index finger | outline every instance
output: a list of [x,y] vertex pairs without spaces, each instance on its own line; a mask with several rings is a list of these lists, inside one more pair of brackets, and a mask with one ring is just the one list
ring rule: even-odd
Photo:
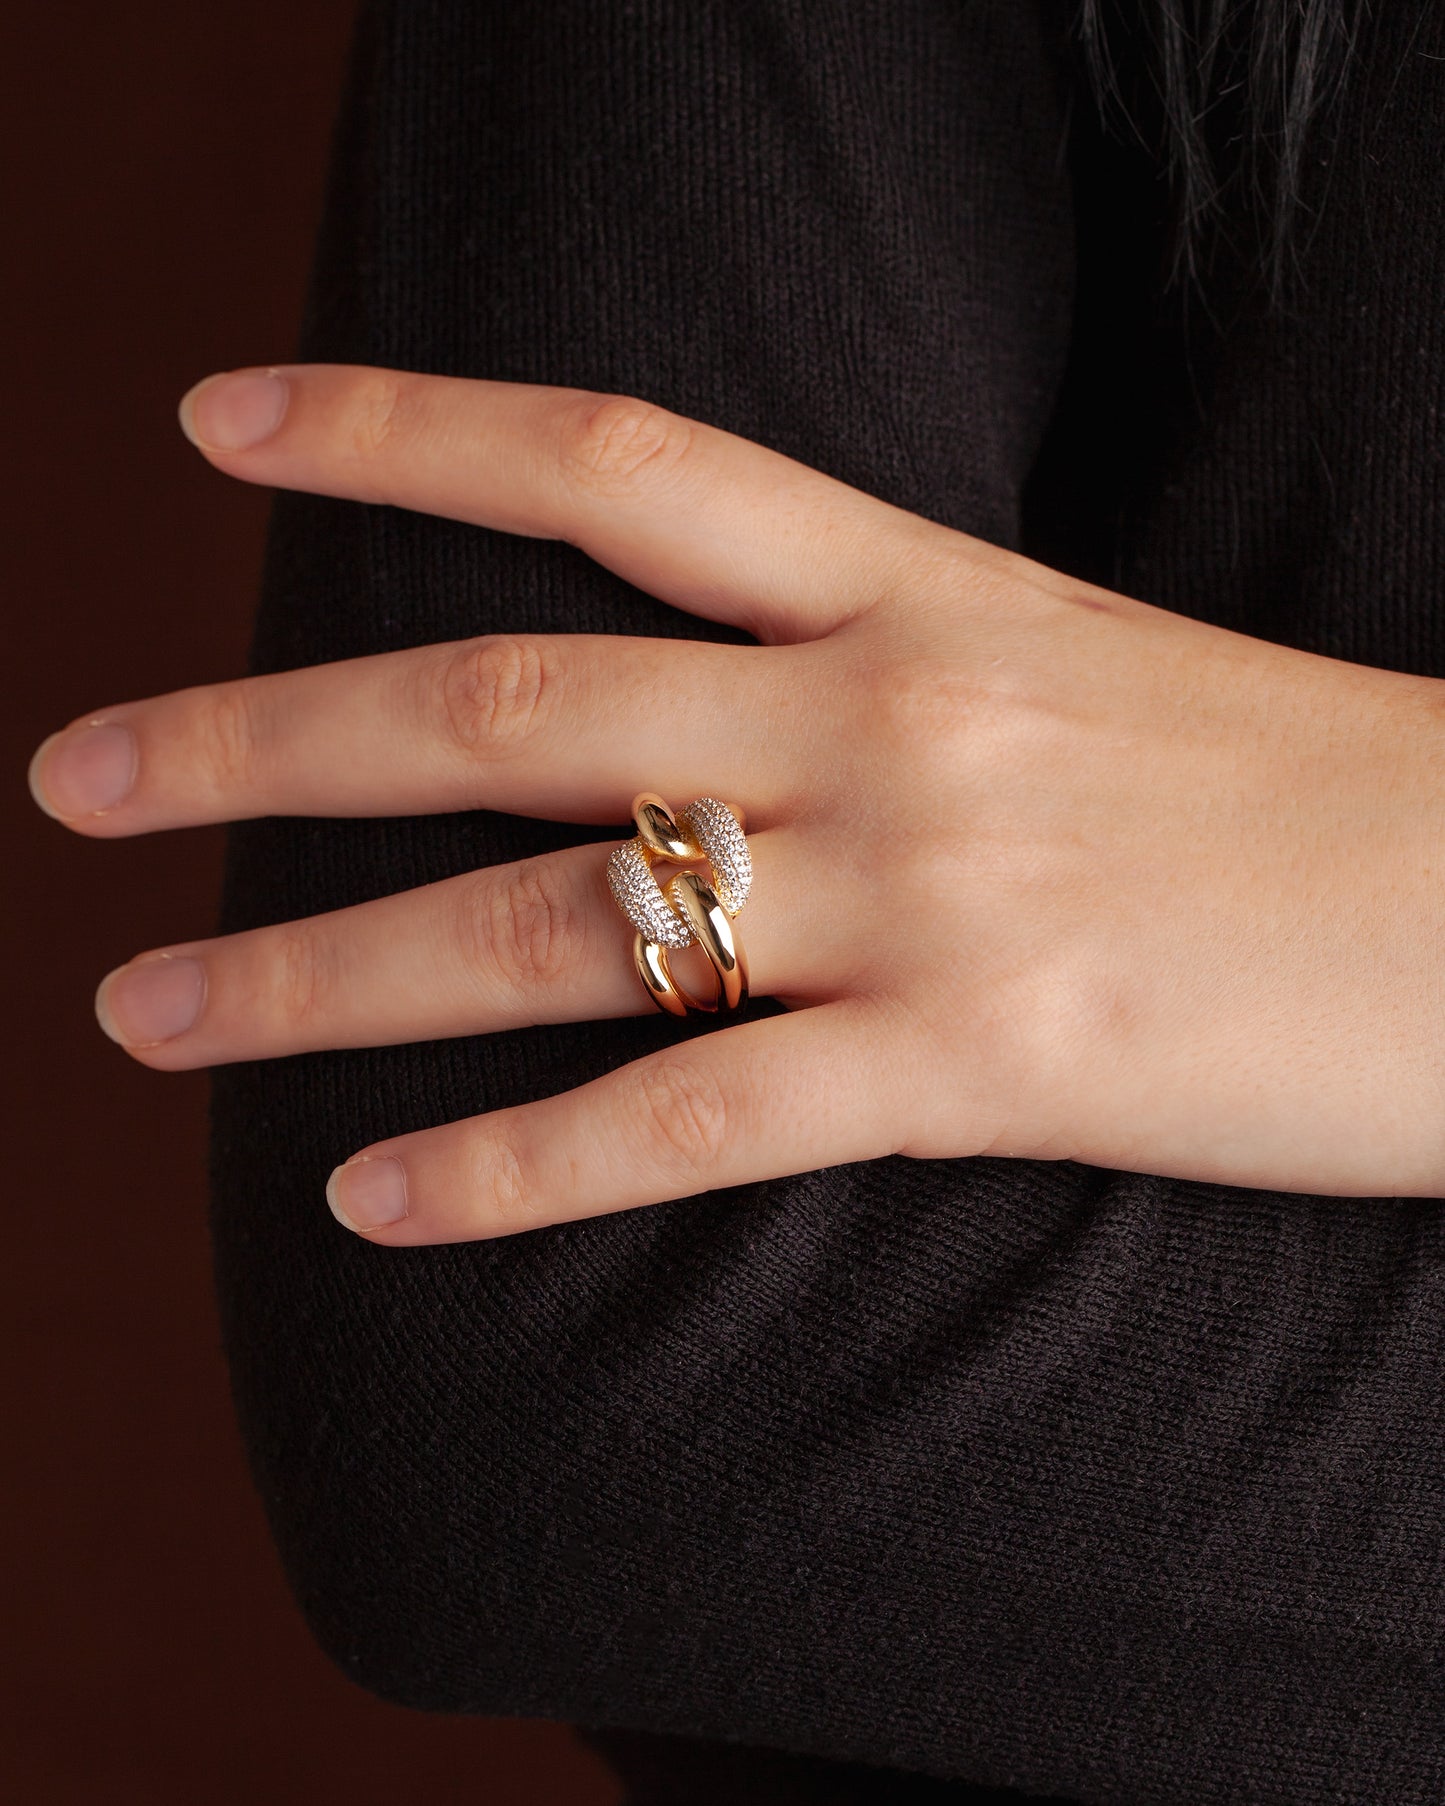
[[762,445],[636,397],[545,385],[419,374],[365,366],[310,364],[226,372],[198,384],[180,404],[183,428],[216,467],[243,480],[422,511],[521,535],[565,540],[643,590],[692,613],[743,627],[768,644],[824,635],[875,601],[897,556],[889,524],[906,537],[940,533],[940,528]]

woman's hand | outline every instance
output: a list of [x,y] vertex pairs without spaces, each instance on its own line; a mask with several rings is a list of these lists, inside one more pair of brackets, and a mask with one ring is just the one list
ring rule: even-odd
[[[378,816],[484,808],[576,823],[624,822],[635,792],[721,797],[744,808],[756,876],[739,924],[757,993],[789,1009],[683,1040],[563,1095],[379,1141],[334,1173],[327,1192],[341,1220],[395,1246],[487,1237],[884,1154],[1051,1158],[1243,1186],[1360,1195],[1445,1194],[1442,684],[1259,642],[1099,589],[883,503],[754,443],[626,396],[318,364],[211,378],[182,404],[188,430],[216,468],[248,481],[402,506],[526,535],[560,538],[676,608],[745,628],[761,645],[582,634],[487,636],[176,692],[88,714],[45,743],[31,767],[36,799],[67,826],[98,839],[268,814]],[[300,921],[149,951],[105,978],[96,1001],[103,1027],[139,1060],[157,1070],[651,1012],[603,872],[610,845],[593,842]]]

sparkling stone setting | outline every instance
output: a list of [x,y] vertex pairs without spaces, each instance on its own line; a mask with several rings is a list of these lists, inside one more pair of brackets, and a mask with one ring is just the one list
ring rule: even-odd
[[[681,949],[694,943],[691,926],[664,894],[651,870],[654,855],[640,835],[611,851],[605,870],[612,895],[632,925],[648,939],[666,948]],[[752,879],[751,855],[742,829],[732,811],[716,798],[700,797],[677,814],[676,821],[685,834],[690,834],[713,869],[713,887],[728,916],[736,915],[748,896]]]
[[698,799],[679,812],[677,819],[682,826],[691,830],[704,855],[713,867],[715,893],[730,916],[736,916],[746,900],[752,882],[752,867],[749,847],[738,820],[724,804],[709,795]]
[[612,850],[607,862],[607,878],[613,896],[633,926],[650,940],[666,947],[680,949],[692,944],[695,938],[690,926],[665,898],[652,871],[646,846],[640,836]]

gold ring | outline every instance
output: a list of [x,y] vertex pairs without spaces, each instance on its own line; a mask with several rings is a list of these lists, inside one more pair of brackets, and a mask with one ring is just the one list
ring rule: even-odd
[[[641,792],[634,797],[631,812],[638,835],[609,854],[606,874],[613,897],[634,928],[633,961],[648,994],[662,1010],[679,1017],[692,1013],[731,1015],[741,1011],[748,1001],[748,970],[743,948],[731,923],[747,898],[753,873],[745,832],[743,810],[703,796],[674,814],[659,793]],[[711,1000],[696,997],[673,978],[669,964],[670,951],[700,944],[714,971],[715,993]],[[693,871],[680,871],[661,887],[651,869],[658,858],[680,865],[704,860],[711,868],[711,883]]]

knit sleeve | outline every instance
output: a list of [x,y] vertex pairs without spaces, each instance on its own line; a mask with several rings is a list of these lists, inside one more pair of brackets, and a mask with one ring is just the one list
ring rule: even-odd
[[[1317,1800],[1321,1776],[1413,1802],[1442,1747],[1440,1448],[1443,1253],[1432,1205],[1277,1197],[1038,1161],[878,1159],[467,1245],[383,1249],[337,1227],[322,1198],[330,1167],[366,1142],[559,1092],[689,1033],[728,1032],[656,1015],[230,1065],[213,1072],[212,1219],[219,1304],[240,1427],[288,1580],[320,1646],[360,1685],[409,1707],[681,1734],[1111,1801]],[[300,354],[636,394],[772,446],[901,506],[1004,545],[1019,545],[1024,490],[1058,397],[1072,335],[1076,232],[1062,7],[1020,0],[562,0],[524,5],[405,0],[361,13]],[[569,547],[316,496],[277,498],[250,668],[268,671],[502,629],[744,639],[646,596]],[[222,931],[313,914],[527,854],[628,832],[624,796],[606,830],[477,811],[396,819],[262,819],[229,829]],[[1371,1485],[1388,1473],[1397,1507],[1376,1515]]]

